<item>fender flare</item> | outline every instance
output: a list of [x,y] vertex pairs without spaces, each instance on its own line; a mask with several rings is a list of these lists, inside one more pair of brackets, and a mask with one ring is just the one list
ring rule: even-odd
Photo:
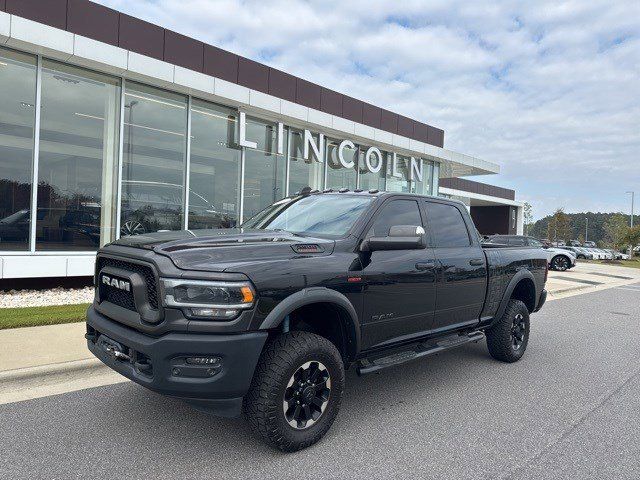
[[503,295],[501,302],[495,315],[492,323],[496,321],[502,317],[506,309],[508,303],[516,287],[521,280],[528,279],[533,283],[534,287],[535,302],[537,303],[539,295],[538,288],[533,275],[528,269],[521,269],[514,275],[508,284]]
[[310,287],[299,291],[287,297],[283,300],[268,314],[259,327],[260,330],[272,329],[277,327],[284,321],[285,317],[295,310],[306,305],[317,303],[327,303],[332,304],[342,309],[347,315],[347,320],[348,324],[346,325],[348,337],[347,342],[348,355],[352,360],[359,353],[361,344],[361,331],[357,313],[352,303],[341,293],[325,287]]

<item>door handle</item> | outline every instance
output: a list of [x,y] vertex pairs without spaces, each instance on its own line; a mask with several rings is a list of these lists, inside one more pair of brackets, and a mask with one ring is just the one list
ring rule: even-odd
[[477,259],[471,259],[468,263],[472,266],[483,266],[484,264],[484,259],[479,258]]
[[419,262],[415,264],[415,269],[423,271],[433,269],[435,268],[435,262]]

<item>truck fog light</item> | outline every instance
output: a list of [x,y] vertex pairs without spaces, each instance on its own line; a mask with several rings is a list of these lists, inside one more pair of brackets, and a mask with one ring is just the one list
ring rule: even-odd
[[220,361],[221,361],[220,357],[186,357],[186,364],[197,365],[209,365],[213,366],[220,365]]
[[197,307],[192,307],[190,310],[192,316],[204,319],[214,319],[227,320],[232,319],[238,314],[238,310],[232,309],[209,308]]

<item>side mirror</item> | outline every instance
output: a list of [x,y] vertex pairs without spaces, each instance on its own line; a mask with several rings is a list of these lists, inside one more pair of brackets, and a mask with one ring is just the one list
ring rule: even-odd
[[426,248],[426,239],[424,227],[416,226],[399,225],[390,227],[389,235],[385,237],[372,237],[364,241],[361,245],[360,250],[364,252],[382,251],[389,250],[405,250],[422,249]]

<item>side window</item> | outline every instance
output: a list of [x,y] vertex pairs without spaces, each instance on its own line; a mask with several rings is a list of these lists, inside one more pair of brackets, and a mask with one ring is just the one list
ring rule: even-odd
[[374,222],[366,237],[379,237],[388,236],[390,228],[393,226],[401,225],[422,226],[422,222],[417,202],[412,200],[395,200],[386,203],[378,213]]
[[425,202],[427,214],[427,222],[430,229],[434,247],[462,247],[471,245],[468,231],[461,213],[454,206],[430,202]]
[[539,240],[532,238],[528,238],[529,245],[533,247],[542,248],[543,246],[542,242],[539,241]]
[[526,244],[525,239],[521,237],[513,237],[509,238],[509,245],[512,246],[525,246]]

